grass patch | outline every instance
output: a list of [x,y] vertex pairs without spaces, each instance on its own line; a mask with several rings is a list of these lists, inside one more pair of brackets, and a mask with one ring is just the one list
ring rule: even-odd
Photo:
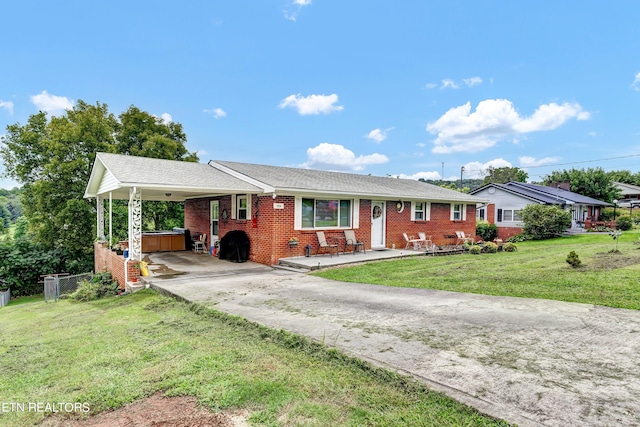
[[20,297],[13,299],[10,300],[7,306],[18,305],[44,301],[44,294],[38,294],[40,295],[36,295]]
[[[75,303],[67,300],[7,306],[1,310],[0,363],[3,379],[0,383],[0,402],[87,402],[94,413],[118,407],[153,394],[160,390],[171,396],[192,395],[198,397],[200,404],[215,410],[230,408],[247,408],[251,413],[250,423],[257,425],[325,425],[506,426],[440,394],[429,391],[416,381],[373,366],[312,341],[283,331],[277,331],[196,305],[187,305],[147,289],[128,296],[108,298],[87,303]],[[4,426],[22,426],[40,422],[45,413],[9,412],[0,414],[0,424]]]
[[[413,257],[405,259],[374,262],[361,265],[322,270],[313,274],[323,277],[343,281],[376,284],[389,286],[421,288],[493,295],[548,299],[593,304],[619,308],[640,309],[640,252],[638,242],[640,231],[624,232],[618,241],[618,253],[612,251],[616,248],[615,241],[607,234],[586,234],[541,241],[519,243],[517,252],[506,253],[436,257]],[[577,268],[573,268],[565,262],[569,251],[575,251],[583,263]]]

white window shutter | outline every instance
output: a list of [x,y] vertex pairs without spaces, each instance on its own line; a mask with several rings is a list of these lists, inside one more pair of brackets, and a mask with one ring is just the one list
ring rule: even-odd
[[430,221],[430,215],[431,203],[429,202],[425,202],[425,219],[426,221]]
[[451,204],[450,205],[450,220],[453,221],[454,219],[454,209],[455,207],[453,203]]
[[359,227],[359,209],[360,199],[354,199],[353,201],[353,205],[352,210],[353,208],[353,214],[352,219],[353,217],[352,228],[354,229],[358,229]]
[[415,203],[417,202],[412,201],[411,203],[411,207],[410,209],[411,211],[410,216],[411,214],[410,220],[413,221],[415,220]]
[[231,197],[231,219],[236,219],[237,217],[237,196],[236,194],[232,194]]
[[462,220],[464,221],[466,220],[466,216],[467,206],[466,204],[462,204],[461,206],[462,210],[461,215],[462,216]]
[[301,230],[302,228],[302,197],[295,196],[294,207],[294,230]]
[[247,220],[251,220],[252,218],[251,214],[252,206],[252,196],[254,195],[248,194],[246,195],[247,199],[247,211],[246,216]]

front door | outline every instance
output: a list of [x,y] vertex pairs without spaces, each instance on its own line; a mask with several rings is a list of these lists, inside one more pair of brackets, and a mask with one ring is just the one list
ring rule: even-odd
[[219,200],[215,200],[210,202],[210,235],[211,237],[209,241],[213,246],[218,239],[219,227]]
[[385,201],[372,201],[371,220],[371,243],[372,249],[385,249]]

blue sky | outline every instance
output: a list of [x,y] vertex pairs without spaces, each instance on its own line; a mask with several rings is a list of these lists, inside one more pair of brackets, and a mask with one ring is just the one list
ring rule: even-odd
[[[465,178],[482,177],[488,166],[517,166],[525,169],[534,181],[553,171],[572,167],[640,171],[640,3],[634,1],[549,1],[527,2],[503,1],[360,1],[290,0],[154,2],[51,2],[26,0],[4,4],[0,48],[0,136],[10,123],[23,123],[40,109],[56,116],[79,100],[106,103],[116,115],[133,105],[160,117],[182,123],[187,134],[189,150],[198,152],[202,162],[214,159],[420,178],[459,179],[462,165]],[[11,187],[14,183],[4,178],[0,186]]]

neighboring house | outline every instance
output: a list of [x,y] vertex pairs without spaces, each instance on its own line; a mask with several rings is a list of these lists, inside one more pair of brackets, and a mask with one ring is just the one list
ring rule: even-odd
[[640,186],[618,182],[614,182],[614,184],[619,191],[621,195],[618,201],[618,206],[627,207],[640,207]]
[[572,213],[572,228],[589,228],[598,221],[603,207],[613,205],[557,187],[550,187],[512,181],[505,184],[490,183],[469,193],[491,201],[488,205],[479,207],[476,211],[477,218],[495,224],[498,228],[498,237],[504,239],[522,232],[523,225],[520,215],[521,210],[528,205],[534,203],[552,205],[556,205]]
[[475,236],[475,205],[485,202],[482,198],[413,180],[306,169],[221,161],[212,161],[207,164],[183,162],[112,154],[97,153],[84,197],[97,199],[98,222],[98,236],[105,236],[105,200],[129,199],[129,242],[131,259],[140,260],[145,236],[140,219],[143,200],[185,201],[184,227],[193,235],[207,234],[207,247],[233,229],[244,231],[250,239],[250,260],[271,265],[292,254],[288,242],[290,238],[297,238],[299,243],[296,255],[301,255],[308,244],[315,255],[319,244],[315,231],[325,231],[328,236],[339,238],[345,229],[353,229],[366,248],[380,249],[406,246],[402,232],[416,235],[419,231],[431,235],[434,243],[445,244],[457,230]]

